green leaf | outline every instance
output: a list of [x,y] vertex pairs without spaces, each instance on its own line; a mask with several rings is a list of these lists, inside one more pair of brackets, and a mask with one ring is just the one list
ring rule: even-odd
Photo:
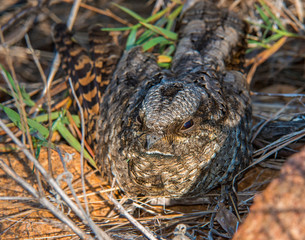
[[168,17],[169,20],[175,20],[181,12],[183,8],[183,5],[181,5],[177,7]]
[[16,86],[14,81],[12,77],[9,72],[5,70],[3,66],[0,63],[0,66],[2,70],[5,74],[13,89],[14,93],[12,93],[6,92],[10,95],[17,98],[17,100],[21,100],[19,99],[18,90],[19,90],[23,99],[23,101],[26,105],[31,107],[35,105],[35,102],[31,100],[30,96],[29,95],[25,90],[24,88],[20,88],[18,85]]
[[158,63],[158,64],[161,68],[168,69],[170,68],[171,64],[172,63]]
[[293,37],[299,37],[299,35],[297,34],[286,31],[278,30],[280,29],[274,29],[274,32],[278,34],[281,34],[282,36]]
[[259,41],[254,40],[250,39],[248,39],[248,43],[251,44],[257,45],[255,46],[257,47],[270,48],[270,46],[266,44]]
[[160,11],[153,15],[149,17],[145,20],[143,21],[146,22],[153,22],[159,19],[166,13],[171,9],[168,7],[166,8],[161,11]]
[[270,30],[272,33],[272,28],[273,22],[271,22],[269,18],[262,9],[263,8],[260,8],[256,3],[255,6],[261,17],[266,25],[264,25],[265,27],[264,26],[265,31],[264,31],[262,36],[263,42],[269,32]]
[[261,17],[266,24],[268,25],[272,22],[269,21],[269,17],[266,15],[262,9],[263,8],[261,8],[256,4],[255,3],[255,7]]
[[153,25],[158,26],[162,28],[164,28],[164,26],[168,21],[169,20],[165,17],[163,17],[157,21],[157,22]]
[[0,66],[2,70],[5,74],[11,85],[12,86],[15,93],[17,92],[17,89],[15,84],[13,80],[13,79],[8,71],[6,71],[6,70],[0,63]]
[[171,56],[174,52],[176,48],[174,44],[169,46],[163,51],[162,55],[163,54],[164,55]]
[[147,28],[158,34],[159,34],[168,39],[175,40],[177,40],[178,35],[177,34],[173,32],[151,24],[143,22],[140,22],[140,24],[141,24]]
[[41,124],[37,122],[32,119],[29,119],[28,117],[27,122],[28,120],[28,126],[29,124],[30,128],[32,128],[36,130],[45,138],[47,138],[49,134],[49,130],[45,127],[41,125]]
[[41,146],[39,143],[36,147],[35,154],[35,158],[38,159],[39,157],[39,155],[41,150]]
[[171,30],[172,27],[179,14],[180,14],[183,8],[183,5],[181,5],[173,11],[168,17],[168,22],[166,26],[167,31],[168,30]]
[[138,45],[140,45],[144,43],[150,39],[153,35],[156,35],[156,33],[155,33],[150,30],[147,30],[139,36],[135,44]]
[[131,28],[133,29],[131,30],[127,39],[126,46],[126,50],[128,50],[135,46],[136,37],[137,29],[139,28],[133,27],[135,28]]
[[265,3],[264,1],[260,0],[259,1],[260,3],[266,11],[275,22],[279,27],[281,29],[285,31],[286,31],[285,27],[282,24],[279,18],[278,18],[274,15],[270,9]]
[[172,42],[168,40],[163,37],[159,36],[161,37],[156,37],[148,41],[144,44],[142,45],[143,51],[147,51],[148,49],[152,48],[158,44],[172,44]]
[[7,94],[10,95],[11,95],[8,90],[2,87],[0,87],[0,91],[2,91]]
[[[54,120],[59,118],[60,117],[61,117],[63,122],[65,123],[69,123],[69,122],[68,118],[64,116],[65,113],[57,111],[58,112],[52,112],[51,115],[51,120]],[[39,123],[48,121],[49,118],[49,114],[42,114],[34,118],[32,118],[34,121],[39,122]],[[78,128],[80,125],[80,119],[78,115],[72,115],[72,117],[74,121]]]
[[[44,114],[40,115],[32,119],[38,122],[46,122],[48,120],[49,116],[48,114]],[[52,120],[57,119],[60,115],[61,112],[52,112],[51,114],[51,118]]]
[[24,103],[28,106],[33,107],[35,104],[35,102],[31,100],[30,95],[26,92],[24,88],[22,88],[20,89],[23,100]]
[[271,23],[265,27],[264,26],[265,31],[264,29],[263,34],[261,38],[262,38],[262,42],[266,41],[265,40],[265,39],[270,32],[272,33],[273,32],[272,25],[274,24]]
[[111,3],[114,5],[119,8],[126,13],[134,18],[139,21],[144,21],[146,20],[139,15],[133,11],[127,8],[115,3]]
[[274,41],[276,41],[284,36],[281,34],[276,33],[276,34],[273,35],[269,37],[264,40],[264,43],[270,43]]
[[1,107],[8,117],[19,129],[24,130],[22,126],[21,127],[20,115],[16,112],[15,111],[10,109],[10,108],[3,106],[5,105],[0,104],[0,108]]
[[121,27],[117,28],[101,28],[102,31],[127,31],[132,29],[134,27]]
[[[37,131],[41,136],[42,139],[47,137],[49,134],[49,133],[48,129],[43,126],[39,123],[35,121],[32,119],[27,118],[27,120],[30,130],[31,134],[36,134]],[[0,106],[4,111],[9,118],[17,127],[23,131],[24,130],[22,126],[21,125],[21,121],[20,116],[18,113],[11,109],[0,104]]]
[[[65,126],[62,121],[62,118],[59,118],[58,120],[54,122],[53,127],[52,126],[53,131],[58,131],[63,138],[74,148],[79,152],[81,152],[81,145],[79,142],[70,132]],[[97,168],[95,161],[93,159],[88,152],[84,149],[84,156],[90,163],[93,167]]]

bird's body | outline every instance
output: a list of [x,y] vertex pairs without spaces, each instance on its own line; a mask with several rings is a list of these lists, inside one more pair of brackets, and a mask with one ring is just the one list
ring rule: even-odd
[[224,184],[232,180],[234,175],[249,164],[251,152],[249,142],[251,115],[250,97],[245,79],[242,73],[237,71],[240,65],[239,58],[246,32],[246,25],[236,15],[225,10],[220,10],[208,1],[197,1],[184,12],[179,29],[179,40],[170,71],[161,69],[151,54],[143,53],[140,47],[135,47],[124,53],[107,88],[101,97],[96,127],[95,144],[96,161],[104,173],[111,178],[115,177],[121,189],[130,195],[163,196],[177,197],[202,195],[220,184]]

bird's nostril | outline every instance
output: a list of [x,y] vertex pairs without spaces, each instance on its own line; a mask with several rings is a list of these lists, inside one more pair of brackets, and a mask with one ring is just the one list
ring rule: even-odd
[[149,134],[146,136],[146,143],[145,147],[148,151],[161,137],[155,135]]

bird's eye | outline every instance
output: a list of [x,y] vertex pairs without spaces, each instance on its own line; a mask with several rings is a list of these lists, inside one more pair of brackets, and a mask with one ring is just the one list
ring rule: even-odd
[[184,130],[190,129],[194,124],[193,120],[192,119],[188,121],[183,124],[181,128],[182,132]]

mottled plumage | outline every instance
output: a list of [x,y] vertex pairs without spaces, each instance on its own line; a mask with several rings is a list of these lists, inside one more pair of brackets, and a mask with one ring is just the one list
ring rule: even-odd
[[87,51],[74,40],[72,33],[68,31],[65,24],[57,24],[54,29],[54,40],[56,44],[57,51],[60,53],[62,64],[62,68],[67,72],[67,76],[72,79],[77,96],[84,110],[84,117],[87,124],[86,127],[86,139],[89,144],[96,145],[96,123],[100,114],[100,105],[101,97],[109,83],[116,65],[123,49],[105,32],[101,31],[102,26],[97,25],[92,28],[89,35],[90,51],[90,57]]
[[[96,160],[101,170],[110,178],[114,177],[122,190],[131,195],[167,196],[176,197],[201,195],[220,184],[225,184],[232,180],[235,174],[249,164],[251,156],[249,141],[251,114],[250,98],[244,75],[238,71],[241,64],[246,26],[234,13],[218,9],[215,4],[208,1],[197,1],[183,13],[179,26],[179,40],[172,64],[171,70],[164,70],[159,67],[154,56],[148,53],[143,53],[140,47],[135,47],[124,53],[107,88],[101,97],[95,137],[97,142],[95,146]],[[63,56],[64,54],[60,46],[60,40],[56,40],[58,48]]]

